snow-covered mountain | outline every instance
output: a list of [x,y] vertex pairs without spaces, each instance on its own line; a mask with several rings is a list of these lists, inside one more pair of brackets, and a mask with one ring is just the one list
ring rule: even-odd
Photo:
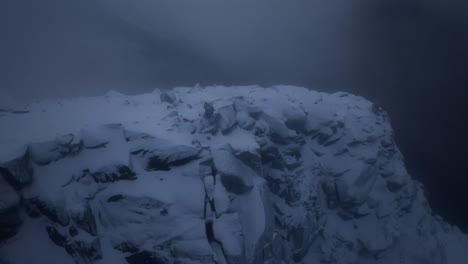
[[126,96],[115,92],[99,97],[33,103],[22,109],[4,107],[0,113],[0,263],[107,263],[111,264],[130,263],[369,263],[393,264],[444,263],[465,263],[468,258],[468,237],[432,213],[420,185],[408,175],[401,155],[393,139],[388,117],[380,107],[362,98],[345,93],[326,94],[291,86],[251,87],[202,87],[177,88],[167,92],[157,91],[137,96]]

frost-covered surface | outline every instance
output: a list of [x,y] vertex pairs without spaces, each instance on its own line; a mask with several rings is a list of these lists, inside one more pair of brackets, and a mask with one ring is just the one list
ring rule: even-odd
[[138,96],[127,96],[113,92],[100,97],[34,103],[19,110],[6,106],[0,113],[0,263],[268,263],[409,263],[464,263],[468,257],[468,237],[432,214],[420,186],[407,173],[400,153],[392,137],[392,130],[385,112],[365,99],[344,93],[327,94],[289,86],[268,87],[238,87],[177,88],[167,92],[156,91]]

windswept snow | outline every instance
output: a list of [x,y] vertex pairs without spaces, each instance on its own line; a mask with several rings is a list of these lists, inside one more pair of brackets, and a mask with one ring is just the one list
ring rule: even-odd
[[210,87],[183,87],[134,96],[111,92],[98,97],[36,102],[24,107],[0,107],[0,263],[130,263],[364,263],[392,264],[399,263],[435,263],[462,264],[468,257],[468,237],[431,212],[420,184],[411,179],[393,137],[393,132],[386,112],[364,98],[344,93],[327,94],[290,86],[261,87],[257,86],[235,87],[214,86]]

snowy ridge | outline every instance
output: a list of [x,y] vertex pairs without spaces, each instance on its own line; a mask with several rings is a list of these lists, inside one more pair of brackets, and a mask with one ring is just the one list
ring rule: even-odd
[[345,93],[326,94],[292,86],[260,87],[217,87],[186,87],[135,96],[128,96],[113,92],[97,97],[33,103],[21,111],[5,109],[0,114],[0,263],[131,263],[364,263],[398,264],[427,263],[456,264],[468,259],[468,237],[433,214],[424,196],[421,186],[408,175],[401,155],[392,137],[392,130],[386,113],[376,105],[362,98]]

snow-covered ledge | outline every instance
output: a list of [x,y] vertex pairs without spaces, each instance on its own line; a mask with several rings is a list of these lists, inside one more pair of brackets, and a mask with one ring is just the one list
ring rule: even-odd
[[260,87],[225,87],[181,88],[129,97],[112,91],[105,96],[33,103],[23,109],[3,108],[0,113],[0,263],[219,263],[465,263],[468,258],[468,237],[432,213],[420,185],[408,175],[401,155],[393,139],[388,117],[382,109],[363,98],[344,93],[326,94],[292,86]]

